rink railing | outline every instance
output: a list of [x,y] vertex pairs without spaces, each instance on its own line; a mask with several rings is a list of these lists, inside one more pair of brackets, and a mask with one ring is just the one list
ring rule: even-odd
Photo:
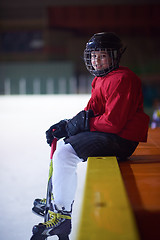
[[92,81],[89,77],[85,76],[80,76],[77,78],[73,77],[66,79],[68,78],[62,78],[64,77],[58,79],[50,78],[45,79],[35,78],[31,80],[27,80],[26,78],[21,78],[16,80],[16,81],[9,78],[4,79],[1,83],[0,90],[0,94],[5,95],[11,95],[15,94],[19,95],[32,94],[63,94],[90,93],[91,91],[91,81]]

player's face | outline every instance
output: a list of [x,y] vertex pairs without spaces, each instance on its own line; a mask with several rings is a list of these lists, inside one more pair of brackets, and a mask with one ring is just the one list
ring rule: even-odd
[[111,63],[111,59],[107,53],[108,52],[102,51],[92,51],[91,54],[91,61],[92,65],[95,70],[102,70],[108,68],[109,68],[109,67]]

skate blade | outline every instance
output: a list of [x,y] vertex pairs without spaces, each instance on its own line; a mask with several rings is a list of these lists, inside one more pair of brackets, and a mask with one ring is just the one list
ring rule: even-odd
[[40,212],[37,211],[37,208],[33,207],[32,210],[33,213],[38,216],[44,217],[44,213]]

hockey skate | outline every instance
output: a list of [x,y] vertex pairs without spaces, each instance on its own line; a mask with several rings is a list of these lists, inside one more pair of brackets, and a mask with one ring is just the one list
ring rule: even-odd
[[62,240],[67,240],[69,239],[68,235],[70,234],[71,230],[71,212],[67,212],[62,210],[59,210],[54,212],[49,210],[49,219],[48,221],[43,223],[39,223],[39,224],[34,226],[32,231],[33,233],[33,235],[31,239],[32,240],[46,239],[46,238],[51,236],[56,235]]
[[[33,208],[32,209],[33,213],[38,214],[36,215],[40,216],[44,217],[45,216],[46,204],[46,199],[44,198],[42,199],[35,199],[33,204]],[[54,198],[52,193],[51,197],[51,201],[54,201]],[[73,206],[74,201],[73,201],[71,207],[71,211]]]
[[[34,213],[40,216],[44,217],[45,213],[46,205],[46,199],[44,198],[42,199],[35,199],[34,201],[32,210],[33,212]],[[52,193],[51,198],[51,200],[54,201],[54,198]]]

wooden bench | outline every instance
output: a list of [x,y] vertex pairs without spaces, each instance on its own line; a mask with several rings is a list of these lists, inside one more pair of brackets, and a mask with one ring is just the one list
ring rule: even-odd
[[156,240],[160,239],[160,232],[159,228],[160,224],[160,128],[158,129],[149,129],[148,139],[147,143],[140,143],[137,149],[129,161],[118,163],[115,157],[103,157],[89,158],[88,161],[85,190],[80,222],[78,231],[77,240],[95,240],[99,239],[104,240],[135,240],[139,239],[144,240]]
[[134,213],[137,225],[141,240],[156,240],[160,239],[160,128],[155,129],[149,129],[148,139],[147,143],[140,143],[138,147],[133,155],[129,161],[119,163],[119,165],[124,184]]

